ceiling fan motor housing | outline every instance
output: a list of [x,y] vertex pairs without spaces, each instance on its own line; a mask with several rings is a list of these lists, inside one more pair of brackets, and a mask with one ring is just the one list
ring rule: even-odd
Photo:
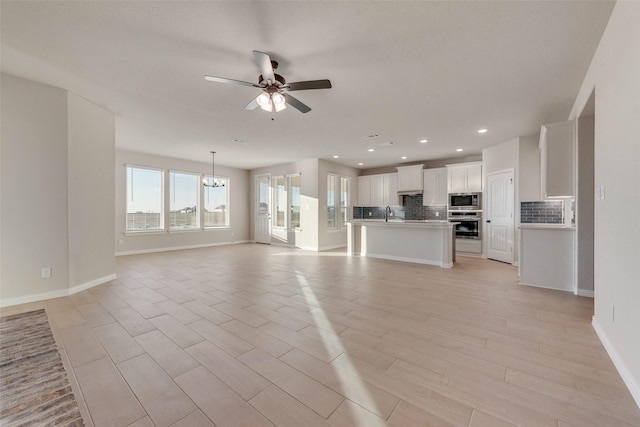
[[[281,84],[277,85],[278,86],[282,86],[286,84],[286,82],[285,78],[278,74],[276,74],[274,73],[275,80]],[[268,82],[265,81],[262,75],[259,75],[258,82],[260,85],[268,83]],[[272,82],[273,85],[276,82]]]

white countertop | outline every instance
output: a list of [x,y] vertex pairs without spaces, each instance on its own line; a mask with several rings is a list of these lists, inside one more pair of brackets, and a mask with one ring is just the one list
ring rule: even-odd
[[526,223],[519,226],[520,229],[527,229],[546,230],[575,231],[575,226],[569,226],[562,224],[549,224],[539,223],[541,224],[535,223]]
[[380,226],[406,226],[439,227],[450,227],[455,224],[446,220],[392,220],[386,221],[382,219],[374,219],[370,220],[362,219],[355,219],[349,222],[355,225]]

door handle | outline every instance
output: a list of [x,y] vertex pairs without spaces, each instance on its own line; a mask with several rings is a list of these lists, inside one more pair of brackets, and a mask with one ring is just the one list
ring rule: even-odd
[[490,220],[486,220],[486,223],[490,223],[492,221]]

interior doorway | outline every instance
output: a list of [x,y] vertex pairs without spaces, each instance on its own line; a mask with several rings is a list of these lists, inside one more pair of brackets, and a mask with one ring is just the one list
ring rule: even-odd
[[271,244],[271,210],[270,206],[271,200],[271,174],[265,174],[261,175],[257,175],[255,179],[255,209],[254,232],[255,243]]
[[485,216],[487,243],[486,242],[487,258],[512,264],[514,260],[514,172],[511,168],[510,170],[503,171],[487,175],[487,188],[484,214]]
[[591,94],[577,120],[577,141],[576,145],[577,173],[576,179],[577,185],[577,193],[575,210],[576,226],[576,258],[577,294],[583,296],[594,297],[594,247],[595,203],[594,199],[595,187],[595,89]]

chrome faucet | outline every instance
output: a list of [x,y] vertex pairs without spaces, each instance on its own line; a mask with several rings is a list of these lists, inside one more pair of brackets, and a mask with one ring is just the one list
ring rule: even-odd
[[391,210],[391,207],[388,205],[387,204],[385,211],[385,222],[388,222],[389,215],[390,217],[392,212]]

